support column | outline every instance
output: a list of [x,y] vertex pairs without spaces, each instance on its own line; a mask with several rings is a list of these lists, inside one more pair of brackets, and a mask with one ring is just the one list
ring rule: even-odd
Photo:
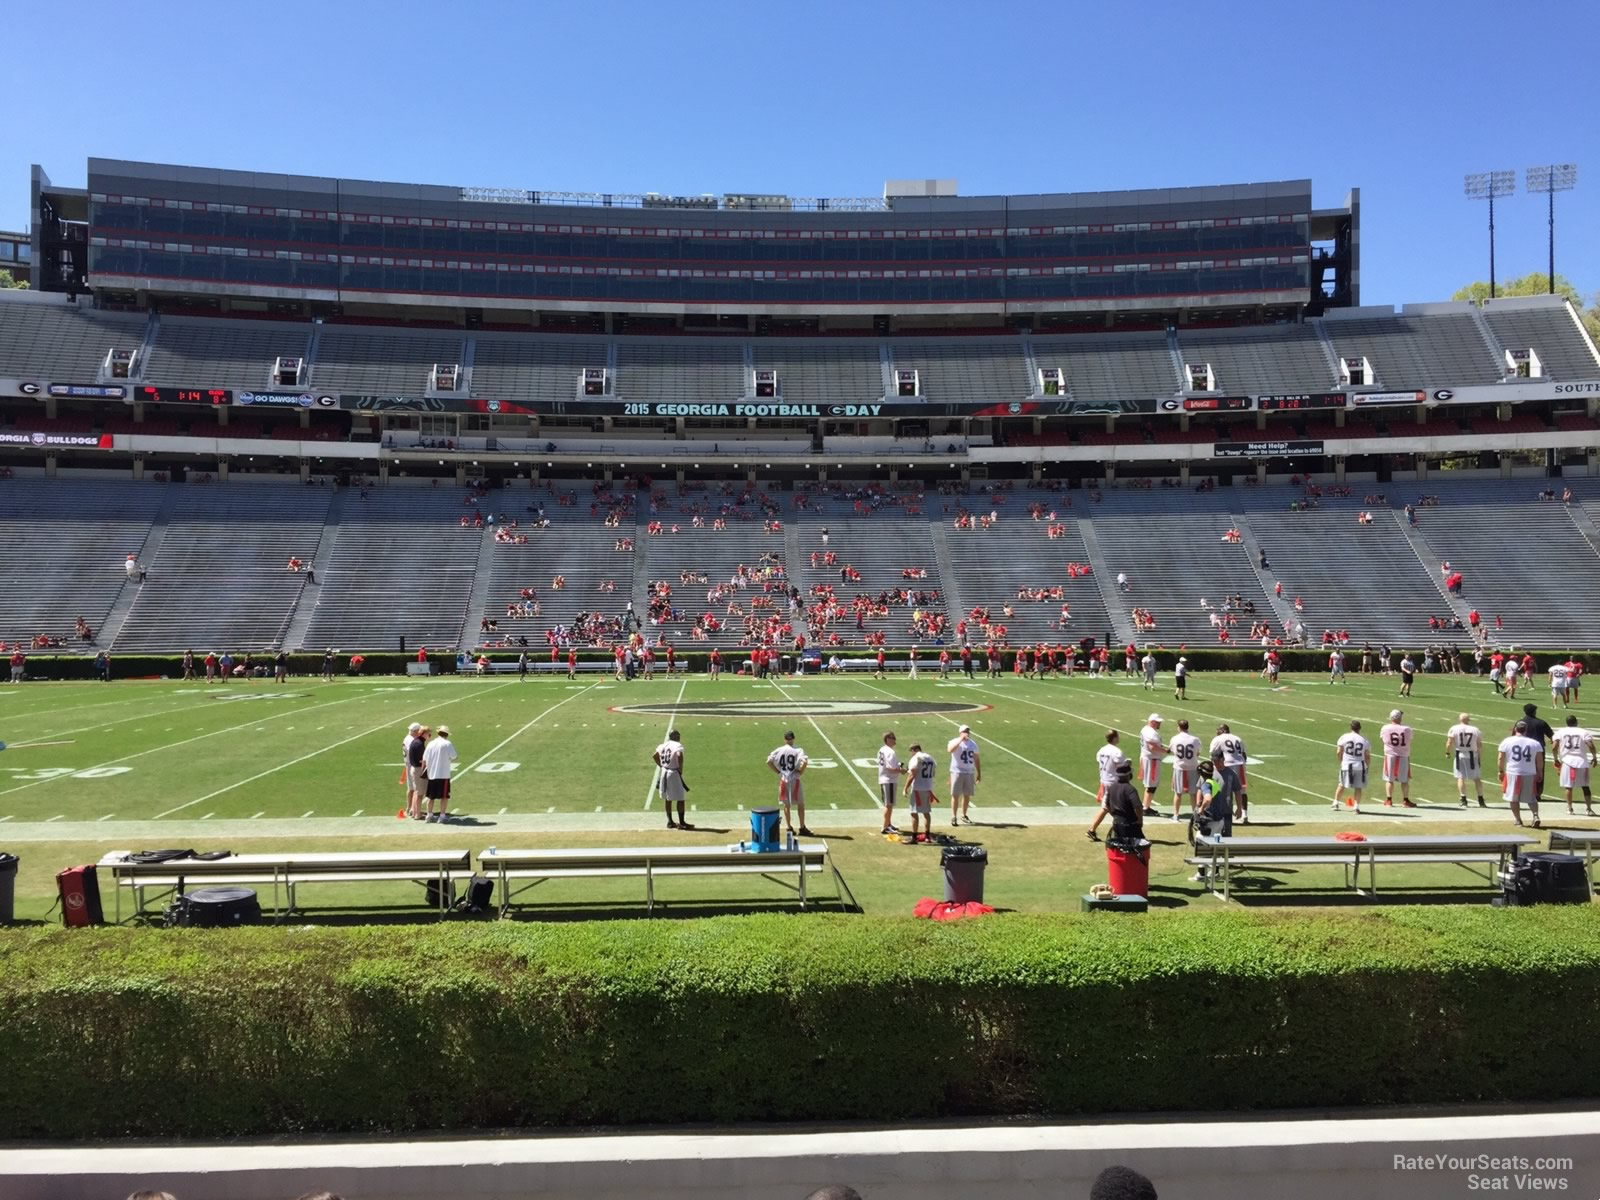
[[467,473],[465,464],[457,464],[454,469],[455,475],[455,482],[458,487],[464,487],[467,479]]
[[378,478],[380,485],[385,486],[389,483],[390,467],[388,460],[380,460],[378,467]]
[[1341,485],[1345,483],[1346,479],[1346,459],[1343,455],[1334,457],[1334,474],[1335,482]]
[[675,440],[681,441],[686,439],[686,419],[681,416],[674,418],[675,436]]
[[1428,463],[1424,455],[1416,455],[1415,471],[1415,475],[1418,482],[1425,481],[1428,477]]
[[1116,417],[1108,414],[1105,418],[1105,426],[1104,431],[1108,434],[1115,434]]
[[1190,464],[1186,461],[1179,463],[1179,478],[1181,485],[1186,488],[1189,486],[1191,478],[1191,471]]
[[48,396],[45,400],[44,414],[47,419],[54,420],[58,414],[58,403],[56,399]]
[[310,427],[310,410],[302,408],[297,410],[298,422],[300,428],[305,429]]
[[1116,477],[1116,468],[1114,463],[1110,462],[1104,463],[1104,477],[1108,487],[1114,484]]
[[45,460],[46,473],[48,477],[54,478],[57,474],[58,460],[55,455],[48,455]]
[[142,424],[145,420],[145,405],[141,402],[137,402],[132,405],[132,421],[137,424]]
[[226,427],[229,423],[229,408],[226,406],[221,406],[215,409],[219,425]]
[[1256,480],[1258,485],[1265,485],[1267,478],[1267,463],[1264,461],[1258,461],[1255,465]]
[[1499,465],[1500,478],[1507,479],[1512,478],[1513,465],[1510,459],[1502,455]]
[[1267,416],[1265,411],[1258,409],[1255,413],[1255,428],[1259,431],[1264,431],[1267,427]]
[[135,481],[142,481],[145,472],[144,459],[141,457],[135,457],[132,468],[132,479]]
[[216,469],[216,477],[219,483],[224,483],[228,482],[229,465],[226,459],[218,459]]

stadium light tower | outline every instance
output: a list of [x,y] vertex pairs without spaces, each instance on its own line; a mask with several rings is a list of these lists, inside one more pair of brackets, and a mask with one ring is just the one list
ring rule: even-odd
[[1487,199],[1489,203],[1489,271],[1490,299],[1496,296],[1495,276],[1494,203],[1497,197],[1512,195],[1515,187],[1515,170],[1498,170],[1465,175],[1465,195],[1474,199]]
[[1548,291],[1553,294],[1555,290],[1554,247],[1554,196],[1559,191],[1571,190],[1575,187],[1577,175],[1577,164],[1570,163],[1527,168],[1525,172],[1525,190],[1531,194],[1548,194],[1549,257],[1548,274]]

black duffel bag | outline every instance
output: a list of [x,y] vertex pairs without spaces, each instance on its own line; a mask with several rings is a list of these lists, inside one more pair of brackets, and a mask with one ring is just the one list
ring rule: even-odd
[[260,923],[261,911],[255,890],[239,887],[216,887],[196,890],[176,897],[165,913],[167,927],[216,928]]

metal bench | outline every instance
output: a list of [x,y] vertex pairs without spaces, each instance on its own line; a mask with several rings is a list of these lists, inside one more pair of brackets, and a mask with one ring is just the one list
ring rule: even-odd
[[[470,855],[467,850],[421,850],[335,853],[323,852],[236,855],[217,860],[179,859],[156,863],[128,862],[128,851],[111,851],[100,860],[99,868],[110,874],[116,897],[115,920],[119,925],[122,890],[130,889],[135,899],[135,917],[145,914],[152,890],[157,900],[166,894],[181,895],[188,888],[210,886],[271,886],[273,913],[286,914],[297,910],[297,889],[304,884],[402,882],[436,886],[440,913],[448,909],[451,885],[471,878]],[[280,889],[286,904],[280,907]]]
[[807,876],[831,874],[836,896],[842,907],[855,907],[855,900],[831,858],[826,842],[800,843],[796,848],[764,852],[745,851],[739,845],[577,849],[488,849],[479,856],[482,873],[498,882],[501,917],[507,916],[516,897],[545,882],[556,879],[583,878],[643,878],[648,913],[653,913],[655,879],[670,877],[725,875],[758,875],[795,892],[803,909],[808,901]]
[[[1345,870],[1345,885],[1361,894],[1377,895],[1376,865],[1379,860],[1397,864],[1454,864],[1484,876],[1490,884],[1497,884],[1500,870],[1535,839],[1515,834],[1373,836],[1361,841],[1346,841],[1334,837],[1204,836],[1196,838],[1194,852],[1185,863],[1208,868],[1208,889],[1215,894],[1220,877],[1222,900],[1230,899],[1233,872],[1264,866],[1340,865]],[[1362,893],[1359,876],[1364,865],[1368,874],[1368,889]],[[1490,868],[1479,873],[1477,867]]]

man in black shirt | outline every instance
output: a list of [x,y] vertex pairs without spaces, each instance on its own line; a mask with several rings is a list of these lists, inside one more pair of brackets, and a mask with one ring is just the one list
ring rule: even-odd
[[1554,732],[1551,726],[1537,715],[1537,706],[1530,702],[1523,706],[1526,728],[1526,737],[1540,742],[1541,754],[1536,762],[1535,783],[1535,799],[1542,802],[1542,794],[1545,781],[1545,758],[1549,742],[1554,738]]
[[1116,766],[1117,782],[1108,787],[1104,801],[1104,806],[1113,823],[1112,837],[1116,839],[1138,839],[1143,837],[1143,811],[1139,794],[1131,783],[1132,763],[1124,757]]

